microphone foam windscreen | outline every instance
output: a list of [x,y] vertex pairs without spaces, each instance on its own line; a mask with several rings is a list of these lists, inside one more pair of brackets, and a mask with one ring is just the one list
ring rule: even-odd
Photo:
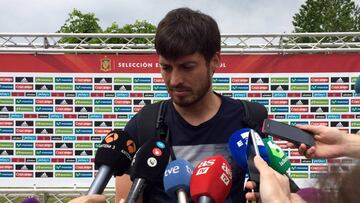
[[[244,172],[248,172],[248,165],[247,158],[249,154],[250,150],[249,140],[250,128],[245,128],[235,132],[230,136],[228,144],[229,148],[231,154],[233,159],[237,164]],[[255,131],[253,131],[256,139],[257,141],[259,152],[262,158],[268,163],[269,159],[267,149],[258,133]]]
[[177,198],[177,194],[176,191],[180,189],[183,189],[188,195],[190,192],[190,184],[191,176],[193,172],[194,168],[191,164],[191,163],[185,160],[175,160],[171,162],[167,165],[167,166],[164,173],[164,188],[166,192],[173,200]]
[[269,166],[281,174],[285,174],[288,169],[290,168],[291,164],[288,158],[282,149],[277,145],[269,138],[264,138],[263,141],[268,150],[269,154]]
[[228,146],[233,159],[241,169],[245,172],[247,172],[247,159],[246,155],[248,143],[248,140],[249,128],[244,128],[233,133],[229,138]]
[[95,157],[95,163],[96,169],[102,165],[106,165],[112,168],[115,175],[121,175],[125,173],[129,168],[133,157],[136,151],[136,146],[134,142],[127,133],[121,130],[114,130],[107,134],[101,143],[101,144],[97,150]]
[[198,202],[201,196],[206,196],[211,198],[214,203],[223,203],[228,195],[231,189],[232,183],[232,173],[231,168],[229,164],[224,157],[220,156],[210,156],[204,160],[199,163],[195,168],[193,174],[191,178],[190,186],[190,190],[191,198],[196,202]]
[[149,182],[161,182],[163,179],[164,172],[169,160],[170,155],[170,151],[169,147],[166,142],[156,138],[152,138],[142,145],[136,153],[133,160],[131,164],[131,169],[130,174],[132,182],[137,178],[142,178]]

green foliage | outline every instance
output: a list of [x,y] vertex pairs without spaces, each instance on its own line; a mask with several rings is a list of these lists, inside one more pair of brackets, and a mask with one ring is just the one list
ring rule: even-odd
[[[104,30],[104,33],[155,33],[157,27],[153,25],[145,20],[136,20],[134,24],[127,24],[125,25],[121,28],[119,28],[118,24],[114,22],[111,26],[110,26]],[[129,41],[128,39],[120,38],[113,38],[109,40],[105,43],[121,44],[125,44]],[[131,42],[138,44],[145,44],[149,42],[145,39],[141,38],[136,39],[136,38]]]
[[[70,13],[68,18],[58,32],[63,33],[155,33],[157,27],[150,23],[145,20],[136,20],[134,24],[127,24],[120,28],[118,24],[114,22],[108,27],[103,31],[99,25],[99,20],[94,13],[87,13],[83,14],[80,10],[75,9]],[[131,39],[119,38],[112,38],[107,40],[106,38],[88,38],[84,39],[72,38],[63,38],[58,42],[63,43],[78,43],[83,40],[88,43],[98,43],[119,44],[123,44],[127,43]],[[133,39],[131,43],[141,44],[145,44],[149,42],[145,39],[139,38],[137,39]]]
[[[298,13],[294,15],[292,23],[294,27],[294,33],[319,32],[344,32],[359,31],[360,25],[360,11],[358,6],[351,0],[307,0],[301,7]],[[309,42],[313,40],[309,39],[310,38],[301,40],[304,42]]]
[[[69,18],[66,20],[64,25],[62,26],[58,32],[63,33],[100,33],[103,31],[102,30],[98,23],[99,19],[95,17],[95,13],[88,13],[84,14],[80,11],[76,9],[72,9],[74,10],[69,14]],[[59,41],[62,43],[79,43],[79,42],[84,39],[70,38],[64,38]],[[83,41],[89,42],[93,39],[91,38],[87,38]]]

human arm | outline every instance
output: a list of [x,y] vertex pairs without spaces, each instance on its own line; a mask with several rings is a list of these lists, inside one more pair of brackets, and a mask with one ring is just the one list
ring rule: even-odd
[[[338,129],[324,126],[299,125],[296,125],[300,129],[305,130],[313,134],[315,141],[315,145],[309,148],[304,144],[299,145],[299,153],[309,158],[335,158],[343,156],[347,156],[356,158],[360,158],[360,136],[352,134],[348,134],[339,130]],[[287,145],[290,147],[294,147],[294,144],[290,143]]]
[[[268,166],[266,162],[259,156],[255,156],[254,161],[255,166],[258,170],[260,174],[260,186],[259,190],[260,194],[251,192],[246,194],[246,200],[252,201],[260,198],[262,203],[285,203],[291,202],[291,196],[289,184],[289,179],[284,175],[280,174]],[[253,181],[248,181],[245,186],[246,188],[250,189],[254,189],[256,185]]]
[[116,188],[115,195],[115,202],[119,202],[122,199],[126,199],[131,187],[132,183],[131,179],[130,181],[130,176],[126,174],[125,174],[121,176],[116,176],[115,185],[115,190]]

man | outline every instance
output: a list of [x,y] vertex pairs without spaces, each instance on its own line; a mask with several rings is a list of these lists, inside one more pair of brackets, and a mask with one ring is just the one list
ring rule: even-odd
[[[239,203],[245,201],[243,189],[244,175],[231,159],[227,145],[229,135],[242,128],[249,127],[243,122],[244,108],[240,102],[217,94],[212,89],[212,77],[220,63],[220,33],[216,22],[208,15],[186,8],[179,8],[169,12],[158,25],[155,40],[155,45],[161,67],[161,74],[167,87],[171,99],[165,103],[165,122],[170,131],[171,145],[177,158],[187,160],[194,164],[211,155],[222,155],[230,162],[233,172],[233,186],[227,201]],[[144,189],[143,202],[171,202],[163,190],[163,185],[149,185]],[[128,194],[131,183],[128,174],[116,178],[116,202]],[[138,118],[137,114],[128,123],[125,129],[136,140],[140,139],[137,134]]]
[[[221,155],[225,157],[232,167],[233,186],[226,202],[240,203],[245,201],[245,195],[243,189],[245,175],[233,161],[228,149],[228,139],[237,130],[248,127],[248,121],[244,117],[245,113],[243,103],[227,97],[222,96],[212,90],[212,79],[217,67],[219,67],[221,59],[220,52],[221,44],[220,33],[216,22],[208,15],[186,8],[180,8],[171,11],[162,19],[157,28],[155,39],[155,46],[161,67],[161,74],[167,87],[171,99],[164,103],[165,117],[165,122],[170,132],[168,136],[176,158],[190,161],[194,166],[206,157],[214,155]],[[154,202],[159,203],[171,201],[164,191],[162,184],[154,184],[145,186],[142,198],[143,202]],[[125,199],[132,184],[129,175],[125,175],[116,177],[116,195],[115,202]],[[141,113],[134,116],[124,128],[138,144],[144,137],[138,134],[138,127],[143,124],[139,121]],[[265,108],[260,105],[256,105],[257,109],[264,110],[256,116],[262,119],[259,125],[267,115]],[[95,197],[86,196],[83,202],[90,201]],[[248,110],[256,108],[253,104]]]

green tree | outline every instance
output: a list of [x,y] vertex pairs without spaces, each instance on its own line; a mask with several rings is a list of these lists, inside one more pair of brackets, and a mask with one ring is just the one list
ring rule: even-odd
[[[317,32],[344,32],[359,31],[360,24],[360,14],[359,7],[351,0],[307,0],[301,7],[298,13],[294,14],[292,23],[294,27],[294,33]],[[307,42],[311,41],[311,39],[302,39],[303,42]]]
[[[86,13],[84,14],[80,11],[76,9],[72,9],[74,10],[70,14],[69,12],[69,17],[65,22],[65,23],[60,29],[58,32],[63,33],[101,33],[102,31],[101,27],[98,25],[99,20],[95,15],[94,13]],[[78,43],[84,39],[72,38],[63,38],[59,41],[62,43]],[[90,42],[93,38],[87,38],[83,41],[87,42]]]
[[[118,24],[114,22],[113,24],[104,30],[104,33],[155,33],[156,30],[156,26],[150,23],[145,20],[136,20],[135,23],[131,24],[127,24],[125,25],[121,28],[119,28]],[[119,38],[112,38],[105,43],[123,44],[126,43],[131,39]],[[136,38],[132,40],[133,43],[140,44],[145,44],[149,42],[145,39],[141,38]]]

